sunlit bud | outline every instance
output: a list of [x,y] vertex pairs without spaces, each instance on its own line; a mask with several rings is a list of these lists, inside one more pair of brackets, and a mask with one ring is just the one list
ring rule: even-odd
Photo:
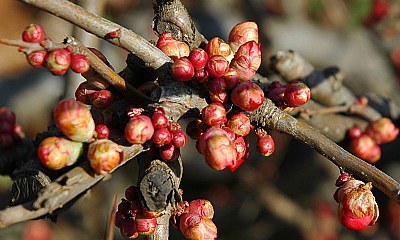
[[187,81],[191,80],[194,75],[194,68],[191,62],[186,58],[181,58],[176,60],[175,60],[171,67],[171,73],[174,79],[178,80],[179,81]]
[[254,22],[243,22],[238,24],[232,28],[229,34],[229,44],[233,52],[236,52],[240,46],[247,42],[251,41],[255,41],[257,43],[259,42],[258,37],[258,27],[256,23]]
[[223,56],[219,55],[214,55],[209,58],[206,65],[206,69],[210,77],[222,77],[229,69],[229,63]]
[[232,67],[238,72],[239,78],[243,81],[247,81],[251,79],[255,74],[261,64],[261,48],[259,44],[254,41],[249,41],[239,47],[238,51],[235,54],[234,58],[231,63],[231,67]]
[[226,122],[227,120],[225,107],[220,103],[212,103],[202,109],[201,116],[202,114],[202,120],[209,126],[220,126]]
[[156,45],[162,52],[168,56],[174,59],[179,59],[183,57],[188,57],[190,53],[190,51],[189,47],[186,43],[182,42],[179,41],[173,38],[171,33],[169,32],[165,32],[160,35]]
[[261,106],[264,101],[264,93],[262,89],[255,83],[248,81],[246,82],[242,82],[236,85],[236,87],[232,90],[231,95],[231,101],[237,106],[241,109],[245,111],[252,111],[256,110],[259,106]]
[[34,51],[26,55],[27,60],[30,65],[36,68],[43,66],[47,53],[47,51],[41,50],[37,50],[39,51]]
[[105,174],[109,172],[117,166],[122,160],[122,148],[117,144],[110,140],[106,139],[101,139],[91,143],[89,145],[87,156],[92,168],[99,174]]
[[45,33],[43,29],[40,25],[36,24],[29,24],[31,25],[27,26],[25,30],[23,31],[22,36],[23,41],[28,42],[35,43],[39,43],[43,41],[45,37]]
[[72,54],[71,59],[71,68],[74,72],[79,73],[83,73],[89,70],[90,68],[90,63],[86,56],[82,54]]
[[369,135],[363,134],[360,137],[351,139],[350,142],[350,150],[353,154],[362,159],[370,163],[374,163],[378,161],[380,159],[381,155],[381,150],[380,148]]
[[189,203],[188,210],[189,213],[196,213],[200,215],[201,217],[206,218],[212,219],[214,215],[214,209],[210,201],[203,199],[197,199],[193,200]]
[[243,136],[245,136],[249,134],[251,129],[251,125],[250,120],[243,112],[238,112],[230,117],[226,125],[234,132],[238,135]]
[[52,74],[57,75],[63,75],[69,69],[71,61],[71,55],[69,51],[63,48],[59,48],[51,51],[46,55],[45,60],[45,66]]
[[191,62],[196,70],[200,70],[204,68],[208,60],[208,55],[206,51],[201,48],[196,48],[191,51],[188,58]]
[[217,239],[217,228],[211,219],[202,217],[196,213],[185,213],[180,216],[180,223],[179,228],[184,237],[188,239],[199,240],[213,239]]
[[154,128],[150,118],[147,116],[143,115],[139,115],[131,118],[129,122],[127,124],[125,128],[125,136],[128,141],[129,142],[133,144],[143,144],[152,138],[154,132]]
[[222,56],[229,62],[233,59],[234,55],[229,45],[220,38],[218,37],[214,37],[208,42],[205,48],[205,50],[208,54],[209,58],[210,57],[217,55],[221,55]]
[[307,85],[300,81],[293,81],[284,87],[286,87],[283,98],[283,100],[286,106],[291,107],[297,107],[301,106],[310,100],[311,95],[311,91],[309,87]]
[[392,141],[398,136],[399,132],[399,128],[397,128],[389,118],[381,118],[378,120],[370,122],[365,131],[365,133],[371,137],[377,144],[381,144],[390,142]]

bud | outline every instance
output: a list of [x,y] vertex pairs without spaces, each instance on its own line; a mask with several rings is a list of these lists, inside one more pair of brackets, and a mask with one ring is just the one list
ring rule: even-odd
[[109,129],[106,125],[102,124],[99,124],[95,126],[95,130],[97,134],[97,138],[100,139],[106,139],[108,138],[110,134],[110,130]]
[[46,55],[45,62],[45,66],[52,74],[57,75],[63,75],[69,69],[71,61],[71,55],[69,51],[63,48],[59,48],[51,51]]
[[71,99],[72,100],[64,100],[58,103],[56,107],[53,112],[55,124],[66,136],[72,140],[80,142],[86,142],[90,140],[94,134],[95,124],[90,111],[88,107],[82,103]]
[[311,95],[311,91],[308,87],[307,85],[300,81],[292,81],[287,85],[284,93],[283,100],[287,107],[297,107],[301,106],[306,103],[310,99]]
[[347,133],[350,138],[359,138],[362,134],[363,132],[360,126],[356,125],[352,126],[352,127],[348,129]]
[[105,108],[109,106],[113,103],[113,95],[110,90],[104,89],[102,90],[96,91],[91,94],[90,95],[91,104],[95,107],[100,109]]
[[214,215],[214,210],[212,205],[210,201],[203,199],[195,199],[197,200],[193,200],[189,203],[188,210],[189,213],[194,213],[198,214],[202,217],[205,218],[212,219]]
[[191,51],[188,58],[193,65],[195,70],[200,70],[204,68],[206,64],[208,59],[208,55],[206,51],[200,48],[196,48]]
[[160,147],[170,143],[172,140],[172,135],[168,129],[166,128],[158,128],[160,129],[156,129],[153,135],[152,139],[154,144],[158,147]]
[[41,142],[38,148],[38,156],[42,164],[48,168],[52,170],[58,170],[64,167],[69,166],[75,163],[82,153],[83,151],[83,145],[81,142],[77,142],[71,141],[61,137],[48,137]]
[[199,69],[201,70],[195,70],[195,72],[193,78],[196,81],[200,83],[205,83],[209,80],[208,79],[209,76],[207,71],[203,69]]
[[44,64],[47,53],[47,51],[41,50],[37,50],[39,51],[34,51],[28,54],[26,54],[26,57],[29,64],[33,67],[38,68],[40,67]]
[[193,140],[198,140],[203,133],[207,128],[207,126],[202,120],[198,119],[194,119],[188,123],[186,128],[186,132],[190,138],[195,139]]
[[90,68],[90,63],[86,56],[82,54],[72,54],[71,59],[71,68],[74,72],[79,73],[83,73],[89,70]]
[[122,160],[122,150],[120,146],[112,141],[107,139],[101,139],[91,143],[89,145],[87,156],[91,166],[97,173],[101,174],[105,174],[109,172],[117,166]]
[[199,214],[195,213],[185,213],[180,216],[180,221],[179,228],[185,238],[190,239],[196,239],[200,240],[211,239],[216,239],[217,237],[217,228],[216,226],[211,219],[201,217]]
[[98,88],[96,87],[88,81],[83,81],[85,82],[80,83],[76,90],[75,91],[75,96],[76,100],[85,104],[90,105],[91,105],[92,101],[92,94],[98,91]]
[[251,41],[255,41],[257,43],[259,42],[258,37],[258,27],[256,23],[254,22],[243,22],[238,24],[232,28],[229,34],[229,44],[234,53],[235,52],[236,52],[240,46],[247,42]]
[[338,178],[335,183],[335,186],[339,187],[343,185],[346,182],[353,179],[350,174],[349,174],[346,172],[345,172],[341,174]]
[[184,57],[188,57],[190,53],[190,51],[189,47],[186,43],[182,42],[179,41],[173,38],[171,33],[169,32],[165,32],[160,35],[156,45],[163,53],[175,60]]
[[240,80],[239,76],[237,72],[234,68],[230,68],[225,74],[222,78],[225,80],[226,84],[226,89],[230,90],[234,88],[239,81]]
[[127,124],[125,128],[125,136],[128,141],[129,142],[133,144],[143,144],[152,138],[154,132],[154,128],[150,118],[144,115],[139,115],[131,118],[129,122]]
[[238,51],[235,54],[234,58],[231,63],[231,67],[235,69],[238,73],[239,77],[242,81],[247,81],[251,79],[255,74],[261,64],[261,48],[259,44],[254,41],[249,41],[239,47]]
[[234,55],[229,45],[220,38],[218,37],[214,37],[208,42],[205,48],[205,50],[208,54],[209,58],[210,57],[217,55],[221,55],[223,57],[229,62],[233,59]]
[[268,98],[270,99],[276,104],[281,105],[279,104],[283,101],[284,93],[285,95],[286,86],[282,85],[280,82],[276,81],[273,81],[268,87]]
[[31,25],[27,26],[25,30],[23,31],[22,36],[23,41],[28,42],[35,43],[39,43],[43,41],[44,41],[45,35],[45,33],[43,29],[40,25],[36,24],[29,24]]
[[152,119],[152,123],[155,129],[158,129],[167,127],[169,121],[165,114],[161,111],[155,111],[152,116],[151,121]]
[[380,148],[369,135],[363,134],[358,138],[351,139],[350,144],[350,150],[353,154],[366,161],[370,163],[374,163],[378,161],[380,158],[381,154],[381,150]]
[[206,69],[210,77],[222,77],[229,69],[229,63],[223,56],[219,55],[214,55],[209,58],[206,65]]
[[175,147],[180,148],[185,146],[187,142],[187,138],[185,132],[180,129],[176,129],[178,130],[173,130],[172,133],[173,137],[172,138],[172,143]]
[[272,137],[263,129],[262,128],[258,128],[256,131],[257,138],[258,138],[256,150],[262,155],[266,157],[270,156],[274,151],[274,141]]
[[235,146],[228,136],[227,132],[220,128],[216,127],[211,127],[205,131],[203,135],[199,138],[198,151],[205,156],[205,160],[208,165],[215,170],[222,170],[231,164],[235,163],[237,154],[236,151]]
[[139,233],[140,234],[145,235],[149,235],[153,234],[156,229],[157,225],[157,219],[154,217],[146,217],[142,214],[137,214],[136,218],[135,219],[136,228]]
[[381,144],[390,142],[392,141],[398,136],[399,132],[399,128],[396,127],[390,119],[386,118],[381,118],[381,119],[371,122],[370,122],[365,131],[365,133],[371,137],[377,144]]
[[209,81],[208,87],[211,100],[213,102],[225,103],[228,99],[228,94],[226,90],[226,84],[224,79],[222,78],[216,78]]
[[173,78],[179,81],[190,81],[194,75],[194,68],[191,62],[186,58],[182,58],[175,60],[173,64],[172,63],[171,72]]
[[227,123],[227,127],[228,127],[234,132],[238,135],[242,136],[246,136],[250,133],[251,127],[250,119],[242,112],[239,112],[230,117],[230,118]]
[[160,157],[165,161],[173,161],[177,159],[179,157],[180,153],[180,148],[176,147],[171,143],[169,144],[167,144],[159,148]]
[[231,101],[237,106],[244,111],[252,111],[256,110],[259,106],[261,106],[264,101],[264,93],[262,89],[255,83],[248,81],[246,82],[242,82],[237,85],[236,86],[232,91],[231,94]]
[[209,126],[220,126],[226,122],[227,120],[225,107],[220,103],[212,103],[202,109],[201,116],[202,114],[202,120]]

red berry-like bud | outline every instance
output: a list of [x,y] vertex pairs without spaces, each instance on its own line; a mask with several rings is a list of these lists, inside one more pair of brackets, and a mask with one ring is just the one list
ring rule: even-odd
[[191,62],[186,58],[182,58],[175,60],[171,68],[171,73],[174,79],[181,81],[187,81],[191,80],[194,75],[194,68]]
[[172,139],[172,143],[175,147],[180,148],[185,146],[187,141],[187,138],[185,133],[181,129],[177,129],[177,130],[172,131],[173,138]]
[[227,131],[228,137],[229,137],[231,141],[235,141],[236,137],[236,136],[235,132],[230,129],[229,127],[225,126],[223,126],[222,128],[226,133]]
[[139,233],[140,234],[145,235],[149,235],[153,234],[157,226],[157,219],[154,217],[146,217],[141,214],[138,214],[135,219],[136,228]]
[[240,46],[247,42],[252,41],[256,41],[254,42],[258,43],[258,27],[256,23],[254,22],[243,22],[238,24],[232,28],[229,34],[229,44],[234,53],[235,52],[236,52]]
[[264,130],[260,128],[256,131],[257,138],[258,138],[256,150],[262,155],[268,157],[266,156],[270,156],[274,151],[274,141],[272,137]]
[[207,128],[207,126],[204,122],[199,119],[194,119],[188,123],[186,128],[186,132],[189,136],[189,137],[193,139],[198,140],[203,133]]
[[216,239],[217,237],[217,228],[216,226],[211,219],[201,217],[199,214],[195,213],[185,213],[180,216],[180,223],[179,228],[184,237],[188,239],[206,240],[207,239]]
[[166,128],[168,124],[168,119],[163,112],[159,111],[155,111],[157,112],[154,112],[151,119],[152,121],[152,123],[155,129]]
[[242,82],[237,85],[236,86],[232,91],[231,94],[231,101],[237,106],[244,111],[252,111],[256,110],[259,106],[261,106],[264,101],[264,93],[262,89],[255,83],[247,81],[248,82]]
[[216,78],[209,81],[208,87],[211,101],[214,102],[225,103],[228,99],[228,94],[226,90],[227,89],[226,86],[225,80],[222,78]]
[[234,68],[230,68],[225,74],[222,78],[225,80],[226,84],[226,89],[230,90],[234,88],[239,81],[240,80],[239,76],[237,72]]
[[205,50],[210,58],[213,56],[217,55],[221,55],[223,57],[229,62],[233,59],[234,55],[229,45],[220,38],[218,37],[214,37],[208,42],[205,48]]
[[363,132],[360,126],[356,125],[352,126],[352,127],[348,129],[347,133],[350,138],[357,138],[361,136]]
[[152,139],[154,144],[158,147],[160,147],[170,143],[172,140],[172,135],[168,129],[166,128],[159,128],[161,129],[156,129],[153,135]]
[[121,224],[120,229],[121,234],[124,238],[129,239],[134,239],[138,237],[139,235],[138,230],[137,232],[136,225],[134,219],[130,218],[128,219],[124,219]]
[[31,25],[27,26],[25,30],[23,31],[22,36],[23,41],[28,42],[34,43],[38,43],[42,42],[45,38],[45,33],[43,29],[40,25],[36,24],[29,24]]
[[87,156],[92,168],[99,174],[105,174],[109,172],[117,166],[121,162],[122,158],[122,150],[120,146],[112,141],[107,139],[101,139],[91,143],[89,145]]
[[214,55],[209,58],[206,65],[206,69],[210,77],[222,77],[229,69],[229,63],[223,56],[219,55]]
[[52,74],[57,75],[62,75],[69,69],[71,61],[71,55],[69,51],[63,48],[59,48],[51,51],[46,55],[45,62],[45,66]]
[[306,103],[310,99],[311,95],[311,91],[308,87],[307,85],[300,81],[294,81],[289,83],[286,87],[283,98],[284,103],[289,107],[297,107],[301,106]]
[[216,127],[208,128],[200,138],[198,144],[198,151],[205,156],[205,161],[212,169],[217,170],[222,170],[228,166],[234,164],[236,160],[237,155],[235,146],[233,142],[229,137],[226,131],[220,128]]
[[160,157],[165,161],[173,161],[177,159],[179,157],[180,153],[180,148],[176,147],[171,143],[169,144],[167,144],[159,148]]
[[104,89],[102,90],[96,91],[90,95],[91,104],[95,107],[98,108],[105,108],[111,105],[114,99],[113,100],[113,95],[110,90]]
[[74,164],[83,152],[83,145],[81,142],[77,142],[71,141],[61,137],[48,137],[41,142],[38,148],[38,156],[44,166],[48,168],[53,170],[57,170],[70,165]]
[[390,119],[386,118],[381,118],[381,119],[371,122],[370,122],[365,131],[365,133],[371,137],[377,144],[381,144],[390,142],[392,141],[398,136],[399,132],[399,128],[396,127]]
[[283,97],[285,93],[286,87],[279,82],[277,81],[275,81],[271,83],[268,88],[268,98],[271,99],[274,103],[279,104],[283,101]]
[[179,59],[183,57],[188,57],[190,53],[190,51],[189,47],[186,43],[182,42],[179,41],[173,38],[171,33],[169,32],[165,32],[160,35],[156,46],[163,52],[168,56],[174,59]]
[[227,123],[227,127],[228,127],[234,132],[238,135],[242,136],[246,136],[250,133],[251,127],[250,119],[242,112],[239,112],[230,117],[230,118]]
[[211,103],[203,109],[201,113],[202,115],[202,120],[209,126],[220,126],[226,122],[227,120],[225,107],[220,103]]
[[95,124],[90,111],[88,107],[82,103],[74,100],[64,100],[59,102],[53,112],[55,124],[66,136],[72,140],[81,142],[85,142],[89,141],[92,137],[94,133],[95,128]]
[[92,101],[92,94],[98,91],[98,88],[91,84],[91,82],[87,81],[83,81],[85,82],[80,83],[76,90],[75,91],[75,97],[77,101],[84,103],[84,104],[91,105]]
[[39,51],[35,51],[26,55],[28,63],[32,66],[36,68],[43,66],[47,53],[47,51],[41,50],[37,50]]
[[208,60],[208,55],[206,51],[200,48],[196,48],[191,51],[188,58],[193,65],[195,70],[200,70],[204,68]]
[[79,73],[83,73],[89,70],[90,68],[90,63],[86,56],[82,54],[72,54],[71,59],[71,68],[74,72]]
[[129,122],[127,124],[125,128],[125,136],[128,141],[129,142],[133,144],[144,144],[144,143],[152,138],[154,132],[154,128],[150,118],[144,115],[139,115],[131,118]]
[[13,127],[14,124],[12,124],[9,122],[5,121],[1,121],[0,124],[0,133],[12,133]]
[[205,218],[212,219],[214,215],[214,209],[210,201],[203,199],[198,199],[194,200],[189,203],[188,210],[189,213],[194,213],[198,214],[202,217]]
[[381,154],[381,150],[380,148],[369,135],[363,134],[358,138],[351,139],[350,144],[350,150],[353,154],[366,161],[370,163],[374,163],[378,161],[380,158]]
[[353,179],[351,175],[346,172],[345,172],[341,174],[338,178],[335,183],[335,186],[339,187],[341,186],[346,182]]
[[247,81],[251,79],[255,74],[261,64],[261,48],[259,44],[254,41],[249,41],[239,47],[238,51],[235,54],[234,58],[231,63],[231,67],[235,69],[238,73],[239,77],[242,81]]
[[97,138],[100,139],[106,139],[108,138],[110,134],[110,130],[109,129],[106,125],[102,124],[99,124],[95,126],[95,130],[97,134]]
[[208,79],[209,76],[207,71],[203,69],[199,69],[201,70],[195,70],[195,72],[193,78],[196,81],[200,83],[205,83],[209,80]]

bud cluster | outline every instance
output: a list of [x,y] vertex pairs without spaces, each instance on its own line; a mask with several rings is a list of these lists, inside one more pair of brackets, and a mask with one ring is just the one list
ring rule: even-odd
[[116,214],[115,226],[120,229],[121,234],[124,238],[128,239],[132,239],[136,238],[140,235],[149,235],[153,234],[157,226],[157,218],[161,214],[148,211],[141,203],[139,197],[138,189],[134,186],[129,186],[125,191],[125,198],[121,199]]
[[[37,68],[43,66],[47,68],[52,74],[57,75],[64,75],[70,67],[74,72],[79,73],[85,72],[89,69],[90,65],[89,61],[84,54],[75,54],[68,48],[58,48],[50,51],[40,50],[35,51],[31,52],[25,52],[27,59],[28,63]],[[45,32],[41,26],[37,24],[31,24],[22,32],[22,40],[26,42],[35,43],[45,44],[44,42],[46,39]]]
[[370,122],[364,132],[360,127],[356,125],[352,127],[348,130],[348,135],[350,138],[350,142],[349,147],[351,152],[362,159],[370,163],[375,163],[380,159],[381,155],[381,150],[380,145],[386,143],[393,141],[397,137],[399,133],[399,129],[395,126],[391,120],[387,118],[382,118],[377,120]]
[[127,115],[131,118],[125,127],[125,137],[128,142],[132,144],[143,144],[151,140],[152,153],[160,155],[158,156],[165,161],[172,161],[177,159],[180,154],[180,149],[186,145],[187,140],[186,135],[179,124],[176,122],[168,120],[167,116],[162,108],[157,108],[150,118],[142,113],[144,109],[131,108]]
[[292,108],[299,107],[303,105],[310,100],[311,94],[311,90],[307,85],[300,81],[296,80],[291,82],[287,84],[283,84],[277,81],[271,83],[268,88],[268,97],[278,106],[282,109],[289,110]]
[[379,208],[371,191],[372,187],[372,183],[365,183],[355,179],[347,173],[342,173],[339,177],[336,182],[337,189],[334,195],[335,201],[339,203],[337,212],[341,223],[347,228],[351,230],[362,230],[375,224],[379,216]]
[[6,149],[11,147],[19,143],[25,136],[21,126],[17,123],[16,122],[16,118],[15,114],[6,107],[1,107],[0,110],[0,149]]

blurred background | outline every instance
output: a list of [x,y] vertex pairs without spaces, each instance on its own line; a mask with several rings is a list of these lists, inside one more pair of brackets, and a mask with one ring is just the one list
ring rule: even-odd
[[[271,132],[275,140],[276,151],[271,157],[265,158],[251,153],[249,160],[234,173],[228,171],[214,172],[206,166],[201,156],[194,153],[194,142],[190,142],[183,152],[184,174],[181,186],[184,190],[184,198],[189,201],[198,198],[210,199],[215,208],[215,222],[218,227],[219,239],[248,239],[261,240],[298,239],[313,240],[400,239],[400,207],[374,188],[381,215],[376,225],[359,232],[350,231],[341,226],[336,215],[337,205],[332,196],[336,189],[334,183],[339,174],[338,168],[313,150],[283,134]],[[357,94],[372,93],[384,96],[395,104],[400,104],[399,84],[400,64],[400,2],[396,0],[228,0],[221,1],[202,0],[183,0],[200,31],[209,39],[216,36],[226,40],[230,29],[239,22],[250,20],[258,23],[260,34],[260,41],[263,47],[263,62],[259,72],[268,75],[268,57],[277,51],[291,49],[298,52],[318,69],[334,65],[339,66],[346,75],[344,84]],[[54,76],[43,69],[34,69],[25,61],[25,56],[13,47],[0,45],[0,106],[7,106],[17,114],[17,122],[22,125],[28,138],[33,139],[37,133],[46,130],[51,118],[52,109],[60,99],[73,97],[73,91],[83,78],[76,74],[68,74],[62,77]],[[127,166],[117,170],[110,180],[101,183],[91,190],[89,195],[77,202],[72,208],[58,216],[56,223],[46,219],[17,224],[5,229],[0,229],[0,238],[8,240],[20,239],[33,240],[103,239],[114,193],[121,199],[127,186],[135,184],[137,173],[136,163],[133,159]],[[41,23],[50,39],[61,42],[66,35],[72,35],[88,46],[99,48],[118,72],[124,69],[127,52],[75,28],[70,24],[51,15],[14,0],[1,0],[0,5],[0,38],[19,39],[24,28],[31,23]],[[150,27],[153,16],[152,0],[83,0],[75,2],[100,15],[134,31],[149,40],[157,40]],[[383,158],[375,165],[400,182],[399,139],[391,143],[382,146]],[[0,206],[6,206],[11,181],[8,177],[0,176]],[[171,228],[171,239],[184,239],[175,229]],[[115,239],[121,239],[119,231],[115,228]],[[393,119],[398,126],[398,119]]]

